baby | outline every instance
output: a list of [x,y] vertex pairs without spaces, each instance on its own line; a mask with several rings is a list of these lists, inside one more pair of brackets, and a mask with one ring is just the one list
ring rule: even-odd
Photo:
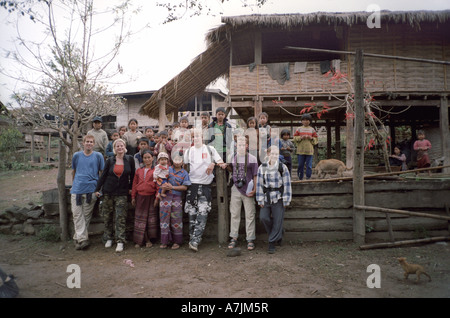
[[156,205],[158,200],[162,197],[166,196],[165,192],[166,191],[161,188],[162,184],[166,183],[169,175],[169,158],[168,154],[164,152],[160,152],[158,155],[157,160],[157,164],[154,171],[154,181],[157,183],[160,188],[158,193],[156,197],[155,204]]

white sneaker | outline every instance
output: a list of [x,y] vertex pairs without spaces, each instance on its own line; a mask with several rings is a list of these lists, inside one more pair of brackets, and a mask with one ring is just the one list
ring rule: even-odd
[[117,246],[115,251],[118,252],[122,252],[123,250],[123,243],[117,243]]
[[112,242],[113,244],[112,240],[107,240],[106,245],[105,243],[105,248],[109,248],[112,247]]

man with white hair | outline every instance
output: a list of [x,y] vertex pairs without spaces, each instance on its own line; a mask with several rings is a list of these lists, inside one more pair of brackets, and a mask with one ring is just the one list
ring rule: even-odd
[[211,184],[214,178],[213,171],[217,163],[223,170],[228,166],[222,159],[218,152],[213,147],[203,144],[203,136],[201,128],[194,128],[194,145],[189,148],[184,154],[184,161],[188,166],[189,176],[191,184],[188,188],[186,196],[185,212],[189,214],[189,236],[190,234],[189,248],[194,251],[198,251],[198,246],[202,240],[202,236],[204,232],[208,216],[211,209]]

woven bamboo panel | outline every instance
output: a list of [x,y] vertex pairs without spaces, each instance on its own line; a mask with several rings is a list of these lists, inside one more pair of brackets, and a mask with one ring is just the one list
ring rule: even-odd
[[[362,47],[365,53],[373,53],[407,57],[443,60],[443,51],[449,50],[449,44],[443,42],[442,35],[434,29],[425,27],[419,32],[414,30],[407,26],[398,26],[392,25],[376,32],[365,27],[350,28],[349,39],[349,50],[354,50]],[[429,63],[365,57],[364,62],[364,74],[366,82],[366,88],[370,91],[412,92],[429,91],[445,91],[445,69],[442,65]]]
[[[257,65],[251,73],[248,66],[232,66],[230,73],[230,95],[259,95],[292,94],[296,95],[316,93],[344,93],[348,92],[348,86],[343,80],[341,83],[331,80],[331,74],[327,77],[320,73],[320,62],[308,62],[306,72],[302,73],[294,73],[294,63],[290,63],[289,67],[290,79],[285,81],[283,85],[280,84],[270,76],[266,65]],[[341,62],[341,71],[345,73],[347,69],[347,62]]]

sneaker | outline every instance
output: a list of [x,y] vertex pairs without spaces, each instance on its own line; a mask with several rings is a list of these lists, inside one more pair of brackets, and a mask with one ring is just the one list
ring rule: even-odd
[[109,248],[112,247],[112,242],[113,244],[112,240],[107,240],[106,245],[105,243],[105,248]]
[[189,242],[189,248],[196,252],[198,251],[198,245],[195,243],[193,243]]
[[117,246],[115,251],[118,252],[122,252],[123,250],[123,243],[117,243]]
[[91,243],[87,240],[83,241],[77,244],[76,249],[78,250],[82,250],[87,248],[90,244]]
[[275,244],[273,243],[269,243],[268,252],[270,254],[274,254],[275,252]]

